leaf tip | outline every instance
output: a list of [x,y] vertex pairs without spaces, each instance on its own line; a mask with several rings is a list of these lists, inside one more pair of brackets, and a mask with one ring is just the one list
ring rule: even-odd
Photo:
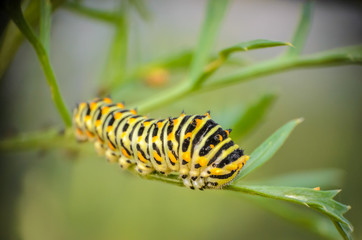
[[296,48],[293,44],[289,42],[285,42],[285,44],[291,47]]
[[297,125],[298,124],[299,124],[303,122],[304,120],[304,118],[299,118],[295,120]]

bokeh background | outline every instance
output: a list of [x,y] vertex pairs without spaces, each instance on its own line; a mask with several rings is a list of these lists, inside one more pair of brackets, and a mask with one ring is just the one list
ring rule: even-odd
[[[218,239],[320,239],[318,237],[257,207],[251,202],[230,192],[216,191],[197,192],[157,182],[146,181],[119,170],[117,166],[106,163],[103,158],[96,155],[89,143],[81,147],[81,152],[70,152],[63,149],[37,150],[22,152],[2,153],[0,174],[1,182],[1,216],[0,233],[1,239]],[[330,168],[343,169],[344,175],[343,190],[336,199],[353,207],[346,215],[355,227],[355,239],[362,239],[362,203],[361,145],[362,129],[362,69],[359,65],[324,68],[300,69],[260,78],[252,81],[215,91],[193,95],[149,114],[153,117],[166,117],[179,114],[183,110],[190,114],[201,113],[210,110],[216,121],[228,124],[227,112],[240,111],[245,104],[252,102],[265,93],[276,93],[278,97],[265,121],[239,144],[249,153],[274,131],[289,120],[299,117],[306,118],[270,162],[251,175],[249,179],[259,179],[297,171]],[[103,74],[113,33],[112,25],[90,19],[61,8],[53,16],[51,43],[51,59],[67,106],[71,108],[79,101],[91,99],[96,96],[98,85]],[[63,125],[53,105],[46,82],[34,51],[28,42],[24,42],[11,65],[1,81],[1,138],[17,134]],[[151,61],[181,50],[193,48],[196,44],[206,5],[206,1],[170,1],[155,0],[146,2],[153,17],[147,23],[134,14],[131,18],[129,56],[130,66]],[[299,19],[302,1],[259,0],[255,1],[234,1],[230,6],[226,15],[215,47],[215,51],[239,42],[262,38],[289,42]],[[339,1],[318,1],[315,5],[311,29],[304,53],[310,53],[362,43],[362,7],[357,2]],[[116,97],[131,104],[168,88],[167,84],[162,88],[150,88],[141,82],[137,87],[121,91]],[[270,58],[283,52],[284,47],[242,53],[242,59],[252,62]],[[84,3],[91,7],[110,9],[118,4],[112,1],[89,1]],[[182,79],[183,71],[170,72],[170,85]]]

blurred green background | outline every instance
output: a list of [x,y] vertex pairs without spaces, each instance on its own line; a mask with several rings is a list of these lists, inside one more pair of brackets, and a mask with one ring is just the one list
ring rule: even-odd
[[[103,157],[98,157],[90,144],[83,144],[80,151],[66,151],[61,149],[6,153],[1,153],[1,219],[0,239],[221,239],[318,239],[318,237],[257,207],[250,201],[230,192],[222,191],[192,191],[157,182],[142,180],[106,162]],[[193,95],[149,114],[153,117],[160,118],[177,115],[184,109],[187,114],[203,113],[211,109],[211,115],[227,129],[231,112],[242,111],[242,107],[266,93],[275,93],[279,96],[266,119],[258,128],[239,143],[248,154],[275,130],[291,119],[304,116],[305,122],[299,126],[283,147],[268,164],[251,175],[249,180],[265,178],[291,172],[328,168],[344,169],[345,177],[342,192],[336,199],[353,207],[346,215],[355,227],[355,239],[362,239],[362,203],[361,147],[362,127],[362,68],[357,65],[292,71],[260,78],[256,80],[215,91]],[[70,109],[79,101],[93,99],[97,94],[97,87],[102,77],[113,32],[111,25],[80,16],[61,8],[52,17],[51,58],[59,84],[67,105]],[[43,73],[34,51],[28,42],[24,42],[1,82],[1,137],[62,125],[61,120],[53,105]],[[204,15],[205,1],[158,1],[146,2],[152,14],[151,21],[145,22],[133,13],[130,19],[129,67],[151,61],[196,46],[199,28]],[[289,42],[299,19],[301,1],[234,1],[229,8],[223,23],[214,52],[238,42],[262,38]],[[316,2],[311,31],[304,52],[309,53],[361,43],[362,37],[362,8],[357,3],[340,1]],[[127,88],[114,97],[132,104],[168,88],[149,88],[142,82],[133,87]],[[281,53],[285,48],[278,48],[241,53],[241,59],[251,62],[269,58]],[[84,1],[88,6],[109,9],[117,4],[111,1]],[[184,75],[183,71],[170,72],[171,77],[169,85],[181,80]]]

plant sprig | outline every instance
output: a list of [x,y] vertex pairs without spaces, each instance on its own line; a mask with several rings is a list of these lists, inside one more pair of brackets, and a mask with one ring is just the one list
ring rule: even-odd
[[[24,35],[29,41],[33,47],[37,55],[42,67],[47,81],[50,88],[52,98],[58,111],[67,127],[71,127],[72,121],[68,110],[65,104],[61,95],[55,75],[46,49],[41,41],[34,32],[27,22],[23,15],[21,8],[20,3],[6,1],[6,9],[10,17]],[[51,21],[47,17],[43,18],[42,16],[42,20],[47,21]],[[47,29],[43,29],[45,30],[44,36],[50,34],[45,31],[49,31]],[[41,4],[46,4],[46,2],[42,0]],[[47,10],[42,13],[46,14]],[[42,39],[45,40],[50,40],[48,39]]]

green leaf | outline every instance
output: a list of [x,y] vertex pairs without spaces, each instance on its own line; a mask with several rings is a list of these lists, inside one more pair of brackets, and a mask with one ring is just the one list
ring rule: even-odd
[[242,169],[239,174],[234,180],[236,182],[245,177],[253,171],[268,161],[277,151],[280,148],[296,126],[304,120],[300,119],[296,119],[289,122],[283,126],[275,132],[266,140],[258,147],[251,153],[250,158]]
[[40,13],[40,26],[39,37],[47,53],[49,53],[50,38],[51,18],[51,4],[50,0],[41,0]]
[[256,39],[258,40],[254,40],[240,43],[228,48],[224,49],[219,53],[221,57],[226,58],[232,53],[241,51],[245,51],[257,49],[273,47],[282,46],[293,46],[292,44],[288,42],[274,41],[262,39]]
[[221,0],[209,0],[207,8],[206,15],[201,31],[201,33],[195,53],[193,57],[190,69],[189,78],[191,82],[196,82],[198,78],[203,71],[206,64],[210,56],[210,54],[223,18],[229,1],[227,0],[219,1]]
[[276,98],[276,95],[272,94],[266,94],[259,98],[256,102],[251,104],[247,108],[236,120],[232,127],[233,130],[231,134],[232,134],[233,139],[239,139],[246,135],[249,132],[256,126],[261,122],[267,111],[271,107],[274,102]]
[[261,198],[257,196],[246,196],[247,199],[250,199],[250,203],[258,206],[274,214],[287,221],[305,229],[322,237],[329,239],[334,239],[338,236],[338,232],[333,223],[323,216],[317,213],[298,208],[296,206],[292,206],[288,204],[274,199],[266,198]]
[[299,55],[303,49],[310,29],[311,21],[312,9],[313,5],[312,1],[308,1],[304,4],[303,8],[300,21],[298,26],[294,34],[292,42],[292,44],[296,47],[292,48],[288,48],[286,52],[285,57],[291,57]]
[[253,181],[252,184],[259,184],[263,183],[265,185],[294,186],[292,187],[321,187],[323,188],[340,186],[342,182],[344,173],[341,169],[319,169],[318,170],[314,170],[295,172],[277,176],[273,178],[263,179],[257,181]]
[[353,230],[351,223],[342,215],[350,209],[350,206],[345,205],[334,200],[335,195],[339,193],[340,190],[336,190],[320,191],[309,188],[290,187],[270,186],[247,185],[243,185],[239,183],[228,186],[227,188],[233,191],[242,192],[250,194],[255,195],[282,200],[306,206],[311,208],[329,217],[336,226],[338,230],[345,239],[351,239],[351,233]]

